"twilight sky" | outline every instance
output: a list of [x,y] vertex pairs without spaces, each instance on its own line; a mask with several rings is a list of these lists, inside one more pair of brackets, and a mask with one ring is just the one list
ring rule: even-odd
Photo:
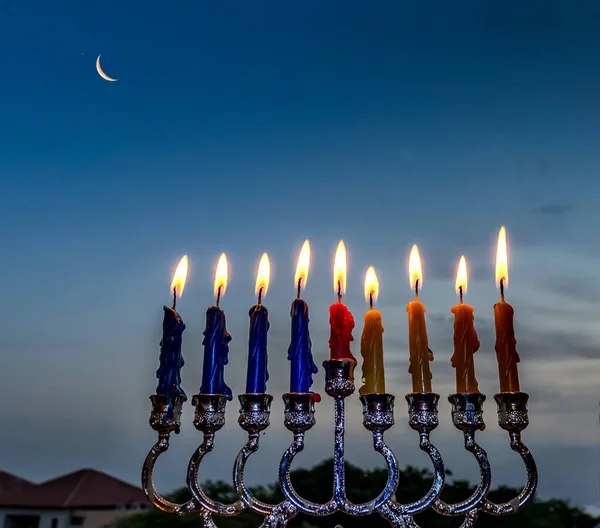
[[[313,246],[312,268],[304,298],[310,304],[313,351],[318,365],[327,357],[327,306],[335,300],[331,280],[333,253],[340,238],[345,239],[349,254],[347,305],[355,314],[357,342],[362,331],[364,271],[374,264],[380,279],[388,389],[397,396],[396,426],[387,437],[402,464],[427,465],[406,422],[405,394],[410,391],[405,304],[411,299],[407,273],[408,252],[413,242],[420,245],[424,268],[422,300],[427,307],[434,389],[441,394],[440,425],[432,437],[457,477],[476,479],[475,467],[451,423],[446,395],[453,392],[451,305],[455,304],[454,271],[460,254],[466,254],[471,272],[467,301],[474,306],[481,347],[475,362],[481,390],[487,394],[487,430],[478,437],[493,461],[494,483],[522,484],[525,472],[498,425],[492,396],[498,390],[492,308],[498,297],[494,284],[493,253],[498,227],[508,228],[511,278],[506,298],[515,307],[522,390],[530,393],[531,424],[523,436],[540,465],[540,495],[565,497],[585,506],[599,506],[598,414],[600,359],[600,197],[598,144],[600,140],[600,4],[592,1],[410,3],[393,1],[213,2],[102,2],[2,0],[0,27],[0,144],[0,230],[3,301],[1,305],[3,428],[0,443],[5,469],[37,482],[80,467],[94,467],[138,483],[143,459],[156,438],[147,423],[158,361],[162,305],[168,303],[171,274],[182,253],[190,256],[190,275],[179,309],[185,322],[183,387],[190,396],[199,390],[204,312],[212,300],[213,268],[223,250],[231,263],[230,285],[222,302],[233,338],[226,380],[238,395],[244,388],[249,307],[254,303],[254,275],[262,251],[271,255],[273,274],[265,304],[271,311],[269,392],[275,395],[271,427],[249,469],[249,483],[275,481],[277,461],[292,437],[282,426],[281,394],[287,390],[290,305],[296,254],[306,237]],[[156,474],[163,492],[185,484],[186,461],[202,438],[192,425],[191,403],[187,403],[183,428]],[[203,470],[204,478],[229,478],[234,456],[245,440],[235,420],[239,404],[229,404],[230,418]],[[298,464],[311,465],[332,452],[332,404],[325,398]],[[382,464],[372,450],[355,395],[348,407],[348,460],[365,465]],[[94,62],[100,52],[106,72],[120,81],[107,83],[96,74]],[[323,391],[322,369],[312,388]]]

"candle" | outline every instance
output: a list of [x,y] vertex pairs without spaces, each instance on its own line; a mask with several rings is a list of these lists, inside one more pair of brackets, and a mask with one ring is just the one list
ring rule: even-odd
[[362,375],[362,381],[364,385],[359,389],[359,394],[380,394],[385,393],[385,382],[383,356],[383,330],[381,312],[377,310],[373,309],[373,303],[377,300],[379,289],[379,282],[377,276],[372,266],[367,269],[365,280],[365,295],[370,308],[365,314],[365,322],[363,332],[361,338],[361,354],[363,358]]
[[350,350],[350,342],[353,341],[352,332],[355,325],[353,316],[347,308],[341,301],[346,287],[346,267],[347,269],[346,249],[343,241],[340,241],[336,251],[334,263],[334,291],[336,291],[338,297],[338,301],[330,306],[330,337],[329,341],[330,353],[330,359],[348,359],[355,360]]
[[216,306],[210,306],[206,313],[206,323],[203,340],[204,350],[202,381],[200,389],[200,394],[222,394],[227,396],[232,401],[232,391],[226,384],[224,380],[224,367],[228,363],[229,343],[232,339],[226,328],[226,318],[223,309],[219,306],[221,298],[224,294],[227,286],[228,276],[228,262],[224,252],[219,258],[215,274],[214,290],[216,298]]
[[454,353],[451,359],[451,364],[456,370],[456,393],[479,393],[479,388],[475,377],[474,360],[474,353],[479,350],[480,344],[474,325],[474,308],[463,303],[463,297],[466,293],[468,280],[467,275],[467,266],[465,257],[461,256],[457,270],[456,289],[461,302],[450,310],[454,315]]
[[508,259],[505,227],[501,227],[498,238],[496,261],[496,283],[500,290],[501,302],[494,304],[494,313],[496,333],[496,340],[495,349],[498,363],[500,387],[500,393],[513,392],[520,392],[517,363],[519,363],[520,359],[516,349],[516,342],[513,323],[514,311],[511,305],[504,301],[504,290],[508,283]]
[[246,393],[266,393],[266,383],[268,379],[267,362],[267,333],[269,328],[268,311],[262,304],[262,298],[267,292],[270,274],[270,264],[268,256],[265,252],[261,257],[258,268],[255,291],[258,297],[258,303],[250,308],[249,314],[250,318],[249,345],[246,389]]
[[409,261],[409,271],[411,288],[415,290],[415,300],[407,305],[409,334],[409,372],[412,376],[412,385],[413,393],[432,393],[431,382],[432,376],[428,362],[433,361],[433,355],[428,346],[428,341],[425,318],[425,307],[419,300],[419,290],[423,284],[421,262],[418,249],[415,244],[411,251]]
[[173,304],[172,309],[164,305],[163,332],[160,347],[159,369],[155,372],[158,382],[156,394],[173,398],[177,396],[186,396],[181,386],[181,371],[184,361],[181,353],[182,339],[182,334],[185,329],[185,325],[176,310],[177,296],[181,297],[185,284],[188,268],[188,258],[185,254],[180,261],[174,274],[171,289],[173,296]]
[[313,382],[312,375],[317,373],[318,369],[313,360],[309,330],[308,304],[300,296],[302,287],[306,287],[307,278],[310,264],[310,245],[307,239],[303,245],[298,258],[294,283],[297,287],[297,298],[292,302],[291,311],[291,342],[288,352],[288,359],[291,363],[290,378],[290,392],[301,393],[308,393]]

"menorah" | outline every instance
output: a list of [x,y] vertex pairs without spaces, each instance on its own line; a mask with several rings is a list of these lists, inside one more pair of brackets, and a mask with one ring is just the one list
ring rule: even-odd
[[383,457],[388,471],[387,484],[379,495],[368,503],[354,504],[346,497],[344,453],[345,417],[345,399],[354,393],[354,371],[356,361],[348,359],[332,359],[324,362],[325,376],[325,392],[334,399],[335,407],[333,498],[324,504],[315,504],[299,496],[292,484],[290,475],[294,457],[305,448],[305,433],[315,425],[314,393],[290,393],[283,394],[285,427],[293,433],[293,442],[283,454],[278,471],[279,481],[285,500],[278,504],[267,504],[257,499],[245,484],[244,471],[249,457],[259,449],[260,434],[270,426],[270,408],[273,397],[268,394],[239,394],[240,409],[238,423],[248,435],[248,440],[238,453],[233,466],[233,486],[239,498],[234,504],[223,504],[208,497],[199,483],[198,474],[202,460],[213,450],[216,432],[224,426],[227,396],[222,394],[200,394],[193,396],[192,403],[195,407],[194,425],[203,435],[203,440],[190,459],[187,474],[187,484],[193,496],[190,501],[180,504],[170,502],[156,492],[153,481],[153,470],[158,457],[168,449],[171,432],[179,431],[185,395],[170,397],[159,395],[151,395],[152,407],[150,425],[158,434],[158,440],[147,455],[142,472],[142,485],[150,501],[161,510],[176,516],[195,515],[201,517],[206,528],[216,528],[214,517],[235,516],[248,509],[264,516],[261,528],[284,528],[290,520],[300,513],[321,517],[340,512],[350,516],[363,516],[376,513],[385,518],[394,528],[419,528],[413,516],[430,508],[443,516],[464,516],[463,528],[474,527],[481,511],[498,517],[514,514],[531,499],[536,489],[538,478],[536,464],[529,450],[521,440],[521,433],[529,424],[527,406],[528,394],[521,392],[506,392],[495,395],[499,426],[508,432],[511,449],[520,455],[527,470],[526,484],[520,494],[511,501],[498,504],[487,499],[491,483],[491,469],[487,453],[475,440],[476,431],[484,429],[483,406],[485,395],[478,393],[457,393],[449,396],[453,425],[463,433],[465,449],[475,457],[480,473],[479,483],[473,495],[460,503],[448,504],[440,499],[445,480],[444,462],[439,451],[431,442],[431,432],[437,427],[439,395],[434,393],[412,393],[407,395],[409,426],[419,434],[419,448],[429,456],[433,465],[434,477],[430,490],[419,501],[403,504],[396,495],[399,478],[397,458],[384,440],[384,433],[394,425],[394,394],[365,394],[361,396],[364,427],[372,433],[374,450]]

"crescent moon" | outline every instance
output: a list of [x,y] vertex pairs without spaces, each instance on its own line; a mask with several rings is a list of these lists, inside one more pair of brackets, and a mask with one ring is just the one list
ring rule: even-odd
[[96,68],[98,73],[104,80],[112,82],[116,82],[118,80],[113,78],[112,78],[106,74],[103,70],[100,62],[101,54],[97,57],[96,64]]

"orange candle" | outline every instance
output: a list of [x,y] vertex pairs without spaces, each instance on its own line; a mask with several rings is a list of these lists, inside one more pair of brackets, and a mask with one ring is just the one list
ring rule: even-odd
[[513,323],[514,311],[511,305],[505,302],[504,291],[508,283],[508,259],[507,252],[506,231],[503,226],[499,231],[496,261],[496,283],[500,290],[501,301],[494,305],[494,314],[496,333],[496,341],[495,348],[498,364],[500,388],[500,393],[515,392],[520,392],[517,364],[521,361],[516,349],[516,342]]
[[461,256],[457,272],[456,289],[461,301],[450,310],[454,315],[454,353],[451,359],[451,364],[456,370],[456,393],[479,393],[479,388],[475,377],[474,360],[474,353],[479,350],[480,344],[474,325],[474,308],[462,302],[467,290],[467,266],[465,257]]
[[422,273],[420,257],[418,249],[415,244],[410,252],[409,266],[410,283],[415,292],[415,301],[409,303],[406,309],[408,313],[409,345],[410,354],[408,371],[412,376],[412,385],[413,393],[432,393],[431,381],[432,377],[429,364],[433,359],[433,354],[429,349],[425,318],[425,307],[419,300],[419,290],[422,286]]
[[359,394],[381,394],[385,393],[385,383],[383,353],[383,335],[382,316],[380,311],[373,309],[373,304],[377,299],[379,288],[379,282],[373,266],[368,268],[365,278],[365,296],[369,304],[370,308],[365,314],[365,320],[363,332],[361,338],[361,354],[363,358],[362,373],[362,381],[364,385],[359,390]]

